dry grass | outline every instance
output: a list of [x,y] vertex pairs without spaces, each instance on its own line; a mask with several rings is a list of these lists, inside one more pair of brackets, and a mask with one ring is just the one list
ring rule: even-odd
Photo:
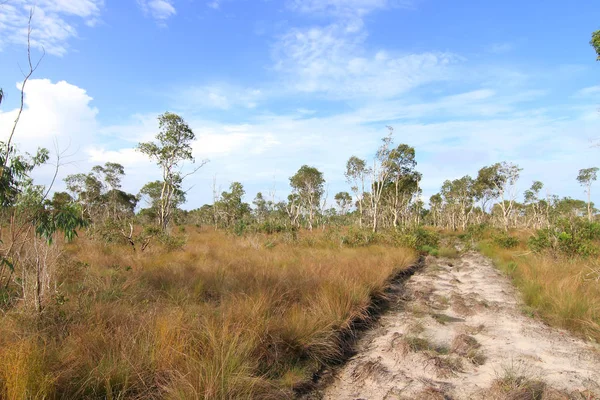
[[0,316],[0,398],[32,398],[178,399],[185,398],[212,399],[252,398],[270,399],[289,398],[294,388],[308,380],[321,364],[338,360],[343,354],[340,332],[349,328],[355,319],[366,318],[373,297],[382,296],[391,276],[409,266],[416,258],[412,251],[389,247],[343,248],[315,234],[295,242],[274,237],[237,238],[219,232],[188,230],[188,243],[182,251],[166,252],[157,247],[137,255],[125,246],[105,246],[81,238],[68,248],[68,262],[59,269],[60,293],[66,300],[48,304],[44,313],[37,317],[17,307]]
[[558,258],[547,255],[539,255],[528,252],[524,248],[502,249],[490,244],[482,243],[480,247],[483,253],[493,259],[496,265],[511,278],[522,294],[525,302],[532,314],[538,315],[551,325],[567,329],[587,339],[600,342],[600,285],[595,279],[590,279],[589,274],[600,261],[596,259],[569,258],[563,257]]

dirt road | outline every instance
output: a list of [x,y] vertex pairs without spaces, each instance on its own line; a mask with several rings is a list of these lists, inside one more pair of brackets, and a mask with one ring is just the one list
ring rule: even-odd
[[500,274],[486,258],[474,252],[470,252],[455,260],[441,259],[428,259],[426,267],[407,282],[403,298],[392,310],[382,317],[377,326],[363,337],[357,345],[357,354],[341,369],[334,374],[333,381],[317,396],[327,400],[350,399],[487,399],[600,399],[600,354],[597,349],[563,331],[551,328],[524,313],[518,295],[508,280]]

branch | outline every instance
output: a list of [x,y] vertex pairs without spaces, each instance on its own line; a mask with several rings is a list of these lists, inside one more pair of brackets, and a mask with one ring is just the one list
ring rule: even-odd
[[45,55],[45,51],[42,47],[43,54],[34,66],[31,56],[31,34],[32,30],[31,25],[32,18],[34,14],[34,8],[31,7],[28,20],[27,48],[29,71],[25,76],[20,91],[20,107],[7,142],[6,143],[6,155],[3,161],[2,167],[0,170],[0,180],[2,177],[5,169],[7,165],[10,153],[11,143],[22,113],[24,106],[24,95],[26,83],[38,67]]

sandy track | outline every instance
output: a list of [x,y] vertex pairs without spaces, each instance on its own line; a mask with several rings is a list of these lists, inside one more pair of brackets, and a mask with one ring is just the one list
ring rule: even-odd
[[317,396],[326,399],[524,399],[600,399],[600,355],[597,349],[563,331],[551,328],[523,313],[518,296],[510,282],[494,268],[489,260],[471,251],[458,260],[428,259],[426,267],[407,282],[403,298],[392,310],[382,317],[377,327],[365,335],[357,345],[357,353],[343,368],[336,372],[331,383]]

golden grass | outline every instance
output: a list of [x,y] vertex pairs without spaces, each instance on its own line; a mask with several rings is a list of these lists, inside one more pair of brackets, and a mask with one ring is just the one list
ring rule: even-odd
[[508,275],[522,294],[525,304],[529,307],[529,311],[539,316],[551,325],[567,329],[589,340],[600,342],[600,282],[594,280],[590,273],[598,265],[599,259],[556,257],[548,255],[533,254],[522,246],[511,249],[504,249],[484,241],[480,246],[482,253],[494,261],[498,268]]
[[68,247],[67,261],[60,270],[60,293],[68,300],[49,304],[39,318],[17,307],[0,316],[0,398],[66,398],[146,399],[171,398],[225,399],[240,398],[278,399],[291,397],[294,389],[304,384],[323,363],[335,362],[343,356],[342,330],[349,329],[355,319],[366,318],[374,297],[382,296],[391,276],[409,266],[417,257],[411,250],[379,246],[344,248],[318,234],[305,233],[297,242],[284,237],[234,237],[221,232],[188,229],[187,245],[181,251],[165,252],[157,246],[143,253],[135,253],[127,246],[105,246],[82,238]]

